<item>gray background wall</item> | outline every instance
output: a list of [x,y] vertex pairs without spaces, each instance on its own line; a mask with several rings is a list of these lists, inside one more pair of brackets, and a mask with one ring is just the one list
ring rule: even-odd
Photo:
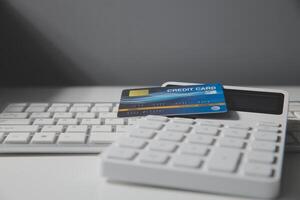
[[287,85],[300,84],[300,0],[294,0],[10,0],[0,2],[0,53],[1,57],[0,62],[1,71],[0,80],[0,85],[119,85],[123,84],[130,85],[149,84],[156,85],[168,80],[208,82],[221,82],[227,84],[257,84],[264,85],[268,84]]

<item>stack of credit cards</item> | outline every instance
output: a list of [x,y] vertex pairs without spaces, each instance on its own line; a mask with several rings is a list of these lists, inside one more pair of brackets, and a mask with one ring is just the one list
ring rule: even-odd
[[200,84],[202,85],[183,86],[161,87],[130,89],[123,90],[122,92],[120,104],[118,112],[118,117],[128,117],[152,115],[174,116],[216,113],[222,113],[227,112],[227,108],[224,95],[222,84]]

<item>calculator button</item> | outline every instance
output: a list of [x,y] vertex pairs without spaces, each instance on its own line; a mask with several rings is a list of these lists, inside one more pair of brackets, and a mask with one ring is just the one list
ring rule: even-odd
[[211,170],[216,171],[233,172],[236,170],[237,164],[240,156],[240,152],[232,149],[222,148],[217,148],[213,153],[209,161],[208,165],[208,169]]
[[123,147],[134,148],[139,149],[143,148],[146,144],[146,142],[144,140],[132,138],[121,138],[123,139],[119,140],[119,146]]
[[166,162],[168,158],[168,156],[164,154],[153,152],[144,152],[140,155],[139,160],[144,163],[145,163],[162,164]]
[[222,131],[223,135],[226,137],[232,137],[239,138],[243,139],[247,137],[248,133],[248,132],[244,130],[232,129],[226,129]]
[[139,127],[142,128],[157,130],[161,129],[163,125],[161,122],[150,121],[144,120],[140,120],[139,123]]
[[188,141],[191,143],[204,144],[209,145],[213,143],[214,139],[213,137],[204,135],[196,134],[192,134],[188,136]]
[[187,125],[174,123],[170,123],[168,124],[167,124],[165,128],[166,128],[167,132],[168,131],[183,132],[184,133],[189,131],[190,127]]
[[30,133],[26,132],[19,132],[17,133],[11,133],[6,137],[5,142],[5,143],[16,144],[24,144],[28,143],[30,137]]
[[178,142],[182,140],[184,136],[182,133],[175,132],[165,131],[160,131],[159,134],[158,138],[161,140],[166,140],[171,141]]
[[253,141],[251,145],[252,149],[256,150],[267,151],[274,152],[276,149],[276,145],[275,143],[267,142],[257,141]]
[[198,168],[200,165],[202,161],[199,157],[194,156],[180,155],[176,155],[175,157],[174,155],[173,161],[173,165],[177,167],[181,167],[194,168]]
[[108,153],[107,152],[107,157],[109,158],[125,160],[129,160],[133,159],[136,154],[137,153],[133,150],[129,149],[118,148],[114,147],[115,148],[110,149]]
[[176,144],[170,142],[160,141],[151,141],[153,142],[149,145],[149,149],[151,150],[158,151],[173,152],[176,148]]
[[218,129],[214,127],[200,126],[196,126],[195,128],[195,132],[199,134],[213,135],[217,135],[218,131]]
[[277,133],[281,131],[277,128],[279,127],[262,126],[258,126],[257,129],[257,131],[267,132],[265,131],[269,132],[273,132]]
[[193,119],[181,118],[174,118],[171,120],[175,123],[184,124],[190,125],[194,123],[194,120]]
[[264,140],[269,141],[276,142],[278,137],[276,133],[268,132],[255,132],[254,134],[254,138],[257,140]]
[[245,130],[249,130],[249,126],[244,124],[232,124],[227,126],[229,127],[227,128],[238,129]]
[[56,137],[56,133],[52,132],[45,132],[41,133],[35,133],[31,141],[31,143],[36,144],[53,144],[55,140]]
[[245,173],[250,176],[254,176],[269,177],[272,175],[272,169],[269,165],[261,164],[259,164],[249,163],[245,165]]
[[207,146],[203,146],[194,144],[183,144],[180,148],[180,152],[183,154],[189,154],[194,155],[205,156],[208,151],[208,150]]
[[219,141],[220,146],[226,147],[237,148],[243,148],[245,143],[243,142],[245,141],[237,139],[231,138],[221,138]]
[[168,118],[163,116],[153,115],[148,115],[150,116],[146,116],[146,119],[151,121],[166,122],[168,121]]
[[145,129],[134,129],[130,132],[130,136],[140,138],[150,139],[150,138],[154,137],[155,133],[153,130]]
[[247,156],[247,160],[250,162],[257,162],[270,164],[274,162],[274,154],[270,153],[258,152],[252,151],[254,152],[249,152]]

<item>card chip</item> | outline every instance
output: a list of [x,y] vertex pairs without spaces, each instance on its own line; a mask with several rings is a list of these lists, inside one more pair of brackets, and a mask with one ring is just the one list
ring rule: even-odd
[[144,90],[146,89],[142,90],[130,90],[129,93],[129,97],[144,96],[148,96],[149,94],[149,90]]

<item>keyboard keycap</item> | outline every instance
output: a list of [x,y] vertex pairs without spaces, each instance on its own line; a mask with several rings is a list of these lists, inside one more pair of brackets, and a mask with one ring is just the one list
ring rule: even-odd
[[105,119],[105,124],[110,125],[123,125],[124,123],[124,119],[116,118],[118,119]]
[[0,119],[0,125],[28,125],[32,122],[31,121],[30,119]]
[[28,114],[29,113],[0,113],[0,119],[20,119],[27,118]]
[[141,120],[139,123],[139,127],[141,128],[150,129],[157,130],[162,129],[160,128],[164,125],[162,123],[158,122],[151,121]]
[[269,153],[259,152],[251,151],[253,152],[249,152],[247,156],[247,160],[250,162],[258,162],[263,163],[270,164],[274,162],[274,155],[273,153]]
[[161,140],[165,140],[177,142],[181,141],[184,137],[185,136],[181,133],[176,132],[164,131],[160,131],[159,133],[159,137],[157,137]]
[[101,124],[101,120],[99,119],[82,119],[81,124],[84,125],[100,125]]
[[52,132],[45,132],[41,133],[35,133],[31,141],[31,143],[36,144],[53,144],[55,140],[56,136],[56,134]]
[[51,112],[66,112],[68,109],[68,107],[51,107],[46,111]]
[[194,120],[193,119],[181,118],[174,118],[171,120],[175,123],[183,124],[190,125],[194,123]]
[[197,122],[201,124],[200,125],[204,126],[208,126],[217,127],[217,128],[222,126],[222,124],[221,123],[217,121],[212,121],[200,120]]
[[202,160],[198,157],[194,156],[182,155],[176,155],[173,159],[173,165],[177,167],[181,167],[194,168],[198,168],[200,165]]
[[233,138],[220,138],[219,142],[220,146],[234,148],[243,148],[245,143],[243,142],[245,141]]
[[27,108],[26,111],[27,112],[45,112],[46,108],[47,107],[41,107],[35,106],[31,107],[31,106]]
[[208,164],[208,169],[211,170],[215,171],[234,172],[236,169],[237,165],[240,155],[239,151],[231,149],[223,148],[217,148],[219,149],[215,149]]
[[88,128],[86,125],[71,125],[67,127],[66,132],[82,132],[86,133]]
[[164,154],[153,152],[144,152],[140,155],[139,159],[141,162],[146,163],[159,164],[163,164],[168,160],[168,156]]
[[132,138],[126,138],[119,140],[119,143],[118,143],[120,147],[134,148],[139,149],[143,148],[146,144],[146,142],[144,140]]
[[134,158],[136,154],[137,153],[133,150],[129,149],[118,148],[114,148],[110,150],[107,155],[108,158],[117,159],[126,160],[130,160]]
[[75,117],[76,118],[80,119],[85,118],[95,118],[96,114],[95,116],[95,113],[90,113],[80,112],[82,113],[77,113]]
[[59,135],[58,142],[60,144],[81,144],[85,143],[86,134],[84,133],[62,133]]
[[98,132],[100,133],[93,132],[95,133],[91,133],[89,139],[89,143],[102,144],[108,144],[113,142],[117,139],[117,135],[116,133],[106,132]]
[[223,135],[226,137],[231,137],[245,139],[247,137],[248,133],[248,132],[244,130],[232,129],[226,129],[222,131]]
[[196,126],[195,128],[195,132],[198,134],[212,135],[214,135],[212,136],[217,135],[218,131],[218,129],[214,127],[200,126]]
[[43,126],[43,127],[41,131],[42,132],[57,132],[55,133],[59,132],[62,132],[63,128],[63,126],[61,125],[47,125]]
[[23,105],[22,107],[18,106],[9,106],[5,108],[3,112],[5,113],[9,113],[22,112],[24,109]]
[[173,152],[175,150],[176,146],[176,144],[170,142],[162,141],[152,141],[150,145],[149,144],[149,149],[155,151]]
[[249,130],[249,125],[235,123],[235,124],[228,125],[228,128],[236,129]]
[[163,116],[153,115],[149,115],[151,116],[146,116],[146,119],[152,121],[164,122],[168,121],[168,118]]
[[77,119],[59,119],[57,123],[57,125],[76,125],[78,121]]
[[278,137],[276,133],[270,132],[255,132],[254,134],[254,138],[257,140],[264,140],[272,142],[276,142]]
[[275,132],[276,133],[280,131],[278,128],[278,127],[263,126],[258,126],[257,129],[257,131],[266,132]]
[[69,112],[88,112],[89,108],[90,107],[74,107],[74,106],[70,108]]
[[126,132],[128,128],[128,126],[126,125],[116,125],[116,132]]
[[214,139],[213,137],[204,135],[196,134],[192,134],[188,136],[188,141],[191,143],[202,144],[211,145],[213,143]]
[[0,125],[0,132],[36,132],[38,130],[38,126],[36,125]]
[[54,123],[54,119],[46,119],[48,118],[44,119],[43,118],[41,119],[35,119],[33,124],[36,125],[53,125]]
[[132,129],[134,130],[130,131],[130,136],[140,138],[150,139],[150,138],[154,137],[155,133],[153,130],[145,129]]
[[168,123],[165,128],[168,131],[172,131],[185,133],[189,131],[190,130],[190,126],[183,124],[172,123]]
[[92,125],[91,132],[112,132],[112,126],[110,125],[94,125],[93,127]]
[[95,107],[91,108],[91,111],[94,112],[110,112],[111,108],[112,107],[106,107],[102,106],[104,107]]
[[183,144],[180,148],[180,152],[183,154],[188,154],[201,156],[205,156],[208,151],[208,148],[205,146],[193,144]]
[[58,118],[72,118],[73,117],[73,113],[70,113],[62,112],[60,113],[54,113],[53,118],[57,119]]
[[272,175],[272,167],[271,169],[270,165],[261,164],[257,164],[249,163],[250,164],[246,164],[245,169],[245,173],[250,176],[255,176],[268,177]]
[[276,144],[272,142],[267,142],[257,141],[253,141],[251,145],[252,149],[256,150],[267,151],[274,152],[276,149]]
[[105,113],[99,113],[99,118],[105,118],[103,119],[108,118],[117,118],[117,113],[109,112]]
[[14,144],[24,144],[28,143],[30,137],[30,133],[26,132],[21,132],[17,133],[9,133],[5,140],[5,143]]
[[46,112],[42,113],[32,113],[30,116],[30,118],[50,118],[51,114],[52,113]]

